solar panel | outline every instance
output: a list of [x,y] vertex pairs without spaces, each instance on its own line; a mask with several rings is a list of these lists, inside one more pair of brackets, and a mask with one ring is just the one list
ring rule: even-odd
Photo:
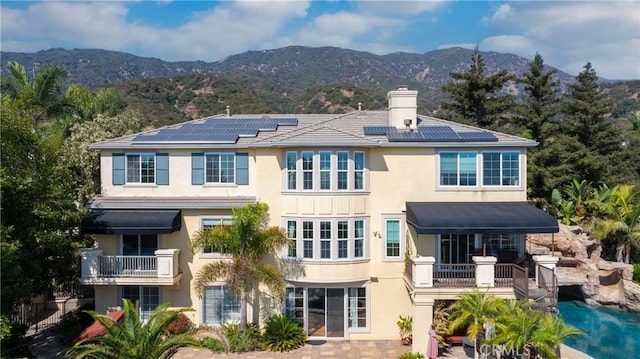
[[388,126],[364,126],[363,129],[364,131],[364,135],[369,136],[371,136],[386,135],[387,131],[390,127]]
[[459,138],[456,133],[451,127],[447,126],[422,126],[418,128],[422,134],[427,141],[440,142],[453,142],[459,140]]
[[461,140],[466,141],[498,141],[498,138],[493,134],[489,132],[483,131],[479,131],[477,132],[458,132],[458,136],[459,135]]
[[423,134],[419,131],[413,130],[415,131],[405,131],[407,130],[400,131],[397,129],[392,127],[387,130],[387,139],[391,142],[425,142],[426,140]]
[[208,118],[202,121],[186,123],[181,126],[161,129],[153,133],[140,134],[133,139],[133,142],[203,142],[226,143],[235,143],[239,137],[256,137],[260,131],[276,131],[279,126],[296,126],[299,121],[295,118],[244,118],[237,117],[233,118]]

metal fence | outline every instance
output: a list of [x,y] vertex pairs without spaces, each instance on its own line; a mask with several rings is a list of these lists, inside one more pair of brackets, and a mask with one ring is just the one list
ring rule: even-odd
[[495,287],[512,287],[514,282],[513,275],[513,270],[514,264],[510,263],[496,263],[494,269],[495,267],[495,276],[494,283]]

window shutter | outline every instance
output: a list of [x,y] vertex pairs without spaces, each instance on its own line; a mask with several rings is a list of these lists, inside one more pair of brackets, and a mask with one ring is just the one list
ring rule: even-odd
[[236,153],[236,184],[241,185],[248,185],[249,182],[248,177],[248,153]]
[[169,157],[168,153],[158,153],[155,155],[156,165],[156,185],[169,185]]
[[204,153],[192,153],[192,185],[199,185],[204,184]]
[[112,153],[112,185],[121,185],[125,184],[125,153]]

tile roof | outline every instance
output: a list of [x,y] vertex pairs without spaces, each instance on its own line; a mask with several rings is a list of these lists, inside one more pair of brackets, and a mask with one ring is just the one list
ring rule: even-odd
[[[103,149],[160,148],[210,148],[213,144],[217,148],[283,147],[308,146],[402,147],[434,147],[521,146],[528,147],[535,146],[537,142],[523,138],[418,114],[419,128],[412,133],[403,129],[389,128],[388,119],[388,111],[356,111],[345,114],[251,114],[229,117],[221,115],[204,118],[93,144],[90,148]],[[384,135],[379,134],[386,128]]]

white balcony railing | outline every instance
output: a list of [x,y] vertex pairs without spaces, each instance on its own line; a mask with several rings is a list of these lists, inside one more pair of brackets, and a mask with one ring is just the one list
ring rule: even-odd
[[81,251],[81,264],[82,268],[81,281],[82,284],[92,284],[96,285],[105,284],[176,284],[181,274],[180,270],[178,266],[180,249],[160,249],[155,251],[154,256],[119,256],[103,255],[101,249],[97,248],[91,249],[85,249]]

